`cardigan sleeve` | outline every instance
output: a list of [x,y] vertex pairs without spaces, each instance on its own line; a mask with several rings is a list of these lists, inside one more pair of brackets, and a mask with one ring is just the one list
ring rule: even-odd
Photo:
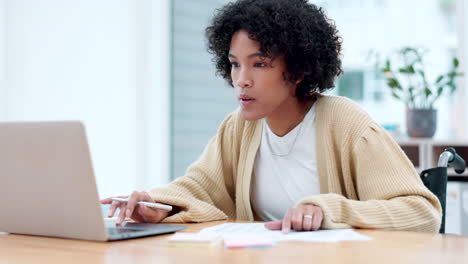
[[298,203],[305,204],[313,204],[321,207],[324,214],[322,228],[327,229],[350,228],[363,228],[433,232],[438,232],[441,222],[441,206],[438,198],[425,187],[411,163],[398,145],[383,128],[375,123],[371,123],[364,133],[351,148],[349,152],[350,167],[356,190],[358,200],[348,199],[342,195],[331,193],[306,197]]
[[163,222],[199,222],[229,219],[235,219],[235,214],[234,193],[233,172],[232,168],[233,164],[232,160],[234,127],[233,114],[230,114],[223,122],[218,130],[216,135],[210,140],[199,159],[188,168],[185,175],[177,179],[165,187],[153,189],[148,192],[155,201],[179,207],[180,211],[164,219]]

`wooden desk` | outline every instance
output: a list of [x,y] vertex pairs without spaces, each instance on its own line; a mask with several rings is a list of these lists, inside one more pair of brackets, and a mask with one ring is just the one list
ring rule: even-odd
[[[173,248],[165,246],[168,235],[106,243],[29,236],[11,235],[0,235],[0,263],[107,263],[111,264],[128,263],[135,263],[139,264],[148,263],[224,263],[280,263],[284,264],[301,263],[369,263],[375,264],[390,263],[394,264],[407,263],[468,263],[468,237],[447,235],[367,230],[357,231],[374,239],[370,241],[346,242],[329,243],[282,242],[269,249],[226,249],[221,247],[215,248]],[[212,222],[208,223],[187,225],[186,232],[195,232],[203,228],[224,222]]]

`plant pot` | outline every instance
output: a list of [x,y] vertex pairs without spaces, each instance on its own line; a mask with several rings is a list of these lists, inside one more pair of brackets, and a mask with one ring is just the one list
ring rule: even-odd
[[433,137],[435,133],[437,124],[437,109],[410,109],[406,108],[406,124],[408,136],[413,137]]

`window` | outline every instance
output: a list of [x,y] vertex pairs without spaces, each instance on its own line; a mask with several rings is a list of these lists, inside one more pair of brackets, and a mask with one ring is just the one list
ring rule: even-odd
[[172,178],[182,176],[189,165],[197,160],[212,136],[214,136],[218,127],[227,114],[235,110],[237,106],[232,89],[223,79],[215,75],[215,69],[210,56],[206,50],[204,31],[210,20],[215,9],[220,7],[229,1],[224,0],[212,1],[197,1],[175,0],[172,3],[173,20],[172,36],[173,40],[172,47],[172,56],[171,135],[171,174]]

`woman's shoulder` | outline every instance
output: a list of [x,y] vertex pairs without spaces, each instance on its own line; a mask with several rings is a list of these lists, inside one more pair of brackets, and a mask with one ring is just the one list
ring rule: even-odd
[[326,95],[320,94],[322,95],[318,95],[318,99],[317,101],[318,105],[320,105],[327,108],[333,108],[347,110],[359,111],[363,111],[365,112],[359,104],[352,100],[348,98],[343,96],[331,95]]
[[324,136],[328,135],[336,140],[343,140],[352,142],[362,137],[371,127],[379,126],[377,123],[360,105],[348,98],[340,96],[324,95],[320,95],[317,101],[316,116],[316,126],[319,135]]
[[346,120],[351,123],[356,122],[363,123],[361,122],[369,123],[373,122],[372,117],[357,103],[347,97],[331,95],[319,95],[317,102],[317,117],[320,118],[333,120],[338,121]]

